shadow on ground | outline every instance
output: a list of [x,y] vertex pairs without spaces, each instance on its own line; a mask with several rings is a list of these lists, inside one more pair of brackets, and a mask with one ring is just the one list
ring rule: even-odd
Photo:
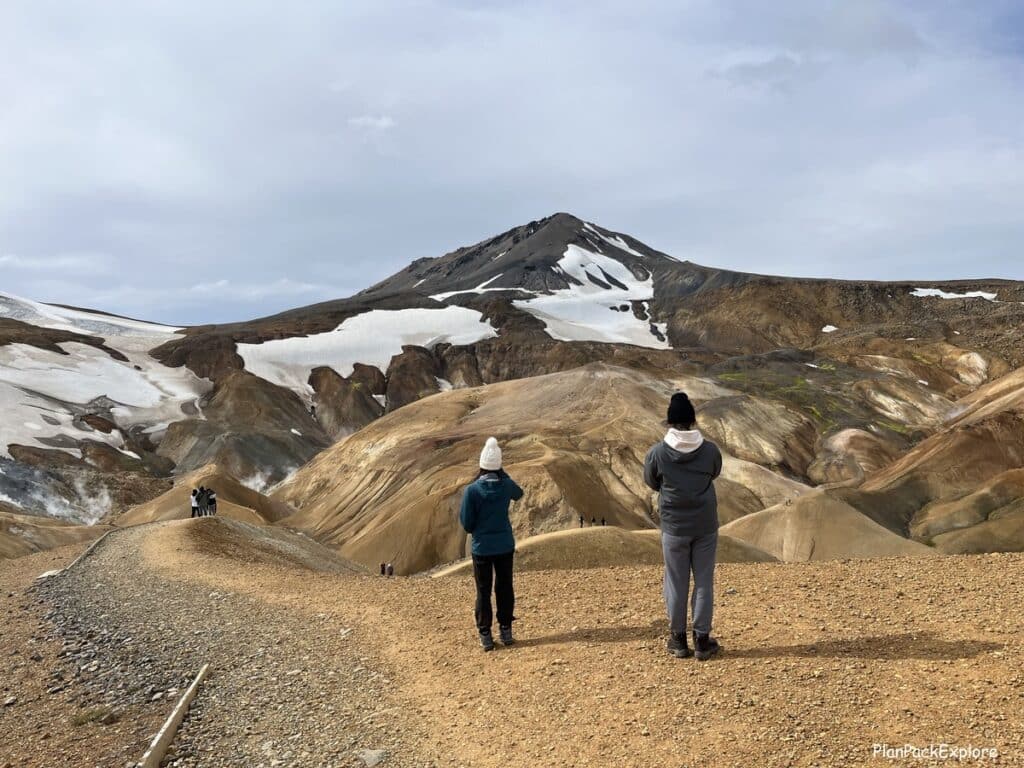
[[[930,632],[922,632],[832,639],[818,642],[788,645],[741,646],[742,638],[736,638],[729,644],[723,643],[722,659],[733,658],[751,659],[796,657],[898,660],[912,659],[931,660],[963,659],[1002,649],[1003,644],[987,641],[966,639],[955,641],[941,638]],[[519,640],[517,644],[523,647],[577,643],[609,643],[660,640],[667,632],[666,621],[657,621],[645,626],[631,626],[582,628],[576,631]]]
[[724,655],[735,658],[821,657],[896,660],[916,659],[923,660],[945,660],[970,658],[986,653],[1002,649],[1004,645],[994,642],[968,639],[955,641],[940,638],[931,633],[924,632],[847,638],[805,644],[740,648],[725,651]]

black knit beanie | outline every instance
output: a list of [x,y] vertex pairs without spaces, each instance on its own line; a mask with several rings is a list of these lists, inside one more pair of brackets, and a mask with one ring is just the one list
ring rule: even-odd
[[672,395],[668,409],[666,420],[668,424],[688,427],[694,424],[696,420],[694,407],[685,393],[680,392]]

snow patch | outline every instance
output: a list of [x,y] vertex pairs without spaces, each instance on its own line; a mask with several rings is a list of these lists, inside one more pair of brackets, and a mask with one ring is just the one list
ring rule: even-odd
[[291,428],[290,431],[293,434],[301,437],[302,435],[301,431],[295,428]]
[[501,277],[504,273],[499,274],[485,281],[475,288],[462,290],[452,291],[431,295],[430,298],[438,301],[442,301],[452,296],[467,293],[484,293],[494,291],[503,291],[511,289],[498,287],[490,288],[486,287]]
[[995,301],[997,293],[981,291],[971,291],[960,294],[949,292],[934,288],[915,288],[911,293],[912,296],[923,298],[930,297],[950,300],[954,299],[973,298],[981,298],[990,301]]
[[[593,225],[588,222],[583,227],[608,244],[623,251],[642,259],[649,259],[649,256],[638,251],[628,244],[624,239],[617,235],[606,235],[601,232]],[[673,261],[679,262],[680,260],[667,254],[663,254],[668,258]]]
[[821,333],[832,333],[840,329],[838,327],[830,324],[831,325],[826,325],[821,328]]
[[331,367],[342,376],[347,377],[352,374],[354,364],[358,362],[386,370],[392,357],[401,353],[403,344],[430,348],[439,343],[466,345],[497,336],[497,332],[478,311],[458,306],[448,306],[440,309],[418,308],[395,310],[374,310],[348,318],[332,331],[308,336],[272,340],[257,344],[237,343],[238,354],[243,358],[246,370],[271,382],[308,396],[313,393],[307,382],[311,369],[323,365]]
[[454,388],[451,382],[443,378],[435,377],[435,379],[439,388],[442,392],[446,391],[450,391]]
[[[99,313],[45,304],[5,293],[0,292],[0,313],[33,325],[92,335],[113,336],[171,336],[184,329],[161,324],[116,317]],[[167,339],[158,339],[154,345],[161,343]]]
[[84,404],[102,396],[131,406],[150,407],[159,404],[163,393],[130,366],[115,360],[103,351],[91,346],[75,342],[66,342],[57,346],[70,354],[64,356],[52,351],[22,344],[12,344],[0,349],[0,380],[12,385],[70,403]]
[[122,446],[119,436],[80,428],[74,422],[77,417],[89,411],[88,404],[101,397],[114,403],[110,413],[120,427],[178,420],[183,417],[182,404],[196,400],[212,386],[186,368],[168,368],[150,356],[147,351],[153,344],[152,337],[136,335],[107,338],[108,346],[119,349],[129,362],[115,360],[102,350],[76,342],[66,342],[59,345],[68,355],[23,344],[11,344],[0,347],[0,412],[5,416],[0,422],[0,456],[9,456],[7,448],[11,443],[50,448],[43,439],[67,436],[74,440],[88,439],[104,441],[116,449]]
[[[631,301],[651,301],[653,294],[653,278],[639,280],[623,263],[604,255],[587,251],[575,245],[569,245],[556,268],[579,283],[527,300],[515,300],[512,304],[544,321],[548,336],[562,341],[595,341],[609,343],[624,343],[659,349],[669,349],[668,341],[659,339],[651,332],[651,321],[638,319],[633,313]],[[631,305],[624,311],[620,310],[620,305]],[[659,332],[665,335],[663,326],[658,325]],[[611,286],[606,289],[595,281]]]

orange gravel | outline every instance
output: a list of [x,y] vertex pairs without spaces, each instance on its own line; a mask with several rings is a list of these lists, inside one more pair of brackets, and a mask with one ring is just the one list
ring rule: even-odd
[[[997,749],[999,765],[1024,765],[1024,670],[1021,663],[1024,586],[1024,554],[792,564],[719,565],[715,628],[725,651],[707,664],[665,655],[659,568],[647,566],[518,575],[518,646],[484,655],[477,646],[472,621],[472,584],[470,578],[407,579],[313,572],[301,567],[174,547],[146,564],[163,579],[200,583],[243,599],[290,607],[298,632],[333,632],[339,626],[353,627],[352,639],[366,654],[366,664],[385,671],[392,687],[392,727],[405,734],[410,751],[403,763],[445,766],[786,766],[939,765],[941,761],[873,757],[874,744],[927,746],[936,742]],[[6,726],[0,729],[0,766],[14,754]],[[59,714],[41,707],[36,716],[50,732]],[[33,747],[62,753],[54,740]],[[12,565],[0,563],[6,590]]]

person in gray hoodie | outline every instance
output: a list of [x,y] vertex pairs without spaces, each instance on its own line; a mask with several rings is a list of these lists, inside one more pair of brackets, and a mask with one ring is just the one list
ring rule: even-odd
[[[704,438],[696,427],[695,409],[685,393],[676,393],[671,397],[667,417],[668,431],[664,438],[651,448],[645,459],[644,482],[659,494],[660,526],[665,567],[664,594],[670,625],[668,651],[679,659],[694,655],[700,660],[709,659],[720,650],[719,642],[711,636],[713,605],[713,583],[719,524],[714,481],[722,470],[722,456],[717,446]],[[692,601],[694,652],[689,651],[686,633],[690,574],[694,582]]]

